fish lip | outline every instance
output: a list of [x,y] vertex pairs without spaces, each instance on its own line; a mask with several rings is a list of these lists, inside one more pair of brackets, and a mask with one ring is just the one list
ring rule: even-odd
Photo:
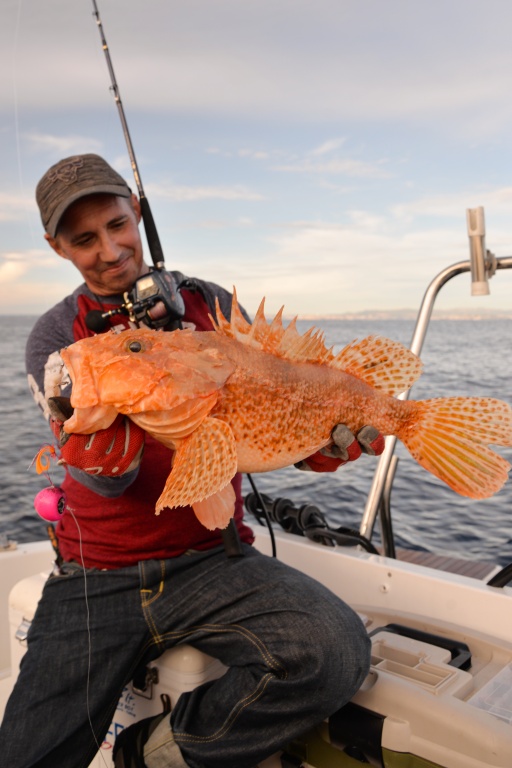
[[[104,404],[86,407],[76,407],[73,412],[72,416],[63,423],[62,427],[63,431],[68,434],[91,434],[99,430],[108,428],[114,421],[118,414],[117,409],[110,405],[102,405]],[[87,428],[84,430],[84,420],[87,424]],[[90,418],[93,413],[96,418]]]

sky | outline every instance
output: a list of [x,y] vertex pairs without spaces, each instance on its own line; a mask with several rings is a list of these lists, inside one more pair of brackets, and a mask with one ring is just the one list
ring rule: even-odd
[[[162,240],[167,266],[237,289],[240,302],[253,314],[264,295],[268,316],[284,305],[286,315],[325,315],[418,308],[429,282],[448,265],[469,259],[466,209],[484,206],[487,247],[498,257],[512,256],[512,4],[507,0],[428,0],[144,0],[97,0],[143,185]],[[35,184],[52,163],[73,154],[92,151],[102,155],[136,188],[91,0],[1,0],[0,17],[0,314],[41,314],[82,282],[74,267],[54,254],[45,243],[34,197]],[[512,309],[512,270],[500,271],[490,281],[490,296],[471,297],[469,276],[458,276],[445,287],[435,304],[438,309]]]

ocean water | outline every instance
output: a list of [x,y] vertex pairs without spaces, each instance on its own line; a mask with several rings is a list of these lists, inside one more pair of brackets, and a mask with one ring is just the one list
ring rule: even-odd
[[[458,496],[416,464],[399,443],[396,451],[399,461],[391,498],[393,525],[397,546],[489,561],[503,565],[512,562],[512,479],[493,498],[483,501],[473,501]],[[34,513],[33,500],[38,491],[47,485],[46,479],[37,474],[32,462],[39,448],[50,440],[51,434],[28,390],[24,362],[25,342],[36,318],[0,316],[0,533],[20,542],[46,538],[46,524]],[[410,395],[415,399],[453,395],[479,395],[499,397],[512,403],[512,322],[505,320],[434,320],[430,326],[422,354],[424,373]],[[298,505],[315,503],[333,527],[341,525],[358,529],[377,461],[374,457],[365,457],[331,474],[301,472],[292,467],[276,472],[253,476],[259,489],[272,497],[286,497]],[[403,320],[322,320],[314,323],[325,332],[327,344],[340,347],[355,338],[362,338],[371,333],[384,335],[410,345],[414,322]],[[56,485],[63,476],[59,468],[51,468],[51,478]],[[512,463],[512,450],[499,448],[499,452]],[[311,321],[301,321],[299,331],[311,327]],[[378,524],[374,534],[374,543],[379,543]],[[249,493],[251,486],[244,480],[244,490]]]

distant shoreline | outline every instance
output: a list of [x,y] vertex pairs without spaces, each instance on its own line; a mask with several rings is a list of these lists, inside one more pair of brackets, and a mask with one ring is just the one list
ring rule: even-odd
[[[419,312],[409,309],[397,309],[395,310],[363,310],[356,312],[322,314],[304,313],[298,314],[298,321],[305,321],[331,320],[335,321],[358,320],[369,320],[373,321],[384,320],[416,320]],[[471,320],[475,321],[512,320],[512,310],[488,309],[434,309],[431,318],[432,323],[438,320]],[[17,314],[0,312],[0,318],[17,318],[38,319],[41,315],[21,313]],[[291,315],[283,315],[283,320],[288,322],[295,316]]]
[[[416,320],[418,312],[414,310],[402,309],[404,310],[379,310],[352,312],[332,314],[300,314],[298,318],[300,320],[394,320]],[[476,310],[462,309],[434,309],[432,314],[431,321],[442,320],[475,320],[479,321],[492,320],[512,320],[512,311],[485,309]],[[291,319],[291,317],[284,316],[284,319]]]

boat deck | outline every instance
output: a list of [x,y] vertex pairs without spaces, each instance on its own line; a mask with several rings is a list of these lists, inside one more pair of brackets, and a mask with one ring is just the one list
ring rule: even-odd
[[492,573],[496,570],[496,565],[492,563],[469,560],[422,551],[403,549],[396,549],[397,560],[413,563],[438,570],[462,575],[473,578],[485,580]]

